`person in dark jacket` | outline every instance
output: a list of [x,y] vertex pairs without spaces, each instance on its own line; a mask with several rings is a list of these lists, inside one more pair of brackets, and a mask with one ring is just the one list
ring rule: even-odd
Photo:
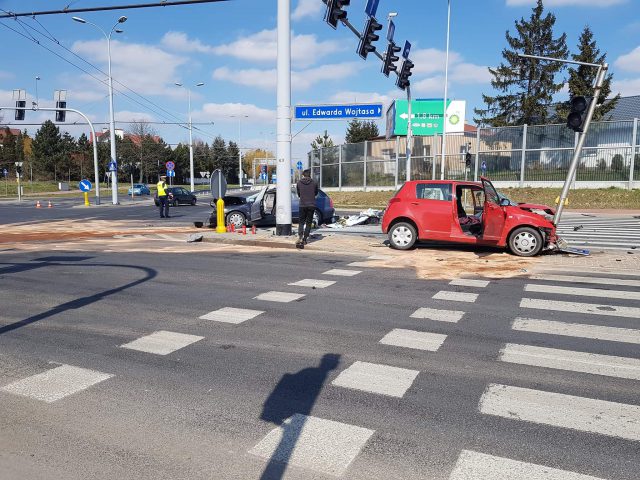
[[304,244],[307,243],[310,232],[316,205],[316,197],[319,190],[318,185],[311,177],[311,171],[308,169],[303,171],[302,177],[297,183],[297,193],[299,197],[299,218],[298,241],[296,245],[299,248],[304,248]]

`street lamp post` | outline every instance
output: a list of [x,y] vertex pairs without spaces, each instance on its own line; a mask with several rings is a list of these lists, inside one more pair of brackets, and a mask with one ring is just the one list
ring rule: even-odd
[[40,105],[39,104],[38,85],[38,81],[42,79],[41,78],[40,76],[36,76],[35,79],[35,84],[36,102],[36,106]]
[[445,176],[446,143],[447,141],[446,133],[447,123],[447,111],[448,89],[448,78],[449,56],[450,32],[451,2],[452,1],[448,0],[447,23],[446,46],[445,72],[443,117],[443,133],[441,159],[441,180],[444,180]]
[[[190,188],[192,192],[195,191],[194,178],[194,157],[193,150],[192,127],[191,98],[191,89],[184,86],[182,83],[176,82],[175,85],[186,89],[188,93],[188,115],[189,137],[189,144],[190,166]],[[200,82],[196,84],[195,83],[194,87],[199,87],[204,85],[204,82]]]
[[110,124],[110,153],[112,169],[112,203],[117,206],[118,202],[118,193],[117,164],[115,134],[115,127],[113,101],[112,70],[111,72],[111,37],[113,33],[121,33],[124,31],[115,27],[127,21],[127,16],[121,16],[111,29],[108,35],[99,25],[87,21],[79,17],[72,17],[73,20],[79,23],[92,25],[102,32],[107,41],[108,59],[108,76],[109,98]]

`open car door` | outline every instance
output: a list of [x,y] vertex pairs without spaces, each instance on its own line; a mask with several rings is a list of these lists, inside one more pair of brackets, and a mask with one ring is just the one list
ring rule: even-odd
[[264,197],[268,187],[264,187],[258,194],[254,201],[251,205],[250,212],[250,221],[253,222],[259,221],[263,218],[264,212]]
[[482,217],[483,230],[482,237],[485,240],[497,241],[501,238],[505,222],[505,212],[503,208],[500,204],[500,199],[496,190],[492,184],[488,179],[481,177],[483,187],[485,195],[484,207]]

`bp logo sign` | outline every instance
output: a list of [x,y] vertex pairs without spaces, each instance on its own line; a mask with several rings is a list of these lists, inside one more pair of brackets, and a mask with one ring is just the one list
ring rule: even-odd
[[460,121],[460,117],[457,115],[455,114],[450,117],[449,118],[449,122],[453,125],[457,125]]

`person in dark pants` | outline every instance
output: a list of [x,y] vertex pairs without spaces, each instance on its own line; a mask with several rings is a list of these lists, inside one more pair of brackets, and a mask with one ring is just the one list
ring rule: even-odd
[[157,191],[161,218],[169,218],[169,208],[168,195],[166,191],[167,186],[166,183],[166,176],[161,176],[157,184]]
[[308,240],[316,206],[316,199],[319,189],[317,184],[311,177],[311,171],[308,169],[303,171],[302,177],[297,183],[297,193],[299,197],[299,223],[297,248],[303,249]]

